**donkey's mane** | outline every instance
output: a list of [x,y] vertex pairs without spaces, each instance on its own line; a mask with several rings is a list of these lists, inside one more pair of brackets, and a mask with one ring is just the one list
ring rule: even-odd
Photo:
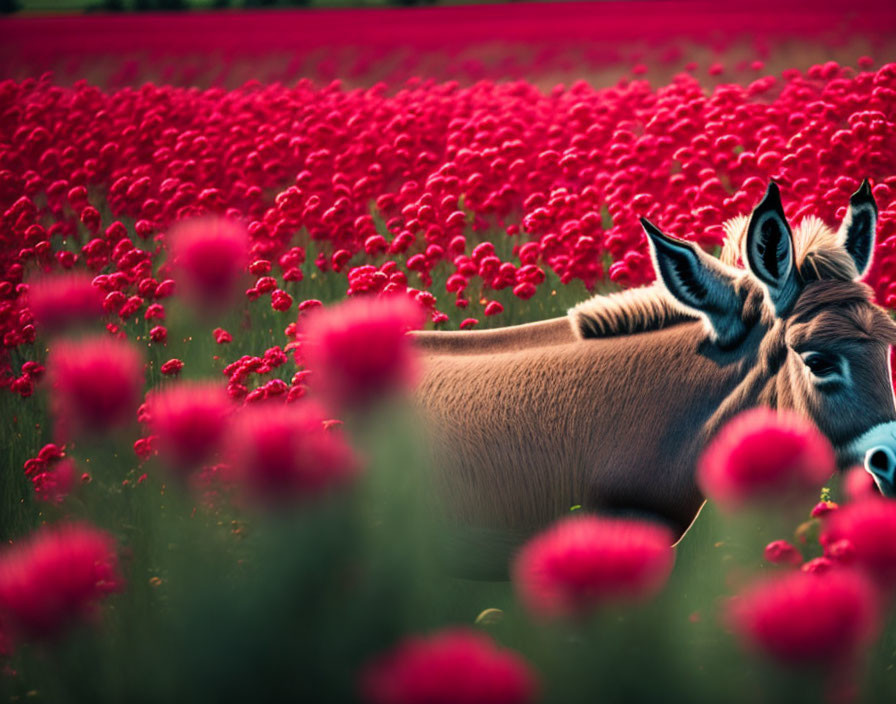
[[[597,295],[571,308],[568,312],[575,333],[583,338],[607,337],[645,332],[700,319],[695,315],[685,312],[660,282],[648,286],[607,295]],[[793,231],[794,252],[797,268],[804,282],[824,280],[853,281],[859,277],[854,261],[843,245],[842,234],[835,232],[816,216],[807,216]],[[750,217],[741,215],[726,222],[723,226],[726,234],[720,258],[723,263],[745,272],[741,257]]]
[[575,331],[582,339],[632,334],[658,329],[698,318],[685,312],[672,298],[661,284],[655,283],[653,285],[605,295],[597,295],[577,305],[568,311]]

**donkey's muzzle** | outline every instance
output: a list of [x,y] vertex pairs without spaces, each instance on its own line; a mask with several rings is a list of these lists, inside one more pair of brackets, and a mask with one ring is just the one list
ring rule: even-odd
[[867,472],[871,474],[882,495],[889,497],[896,497],[896,452],[888,445],[877,445],[867,450],[864,460],[864,466]]
[[842,468],[862,462],[865,469],[872,477],[881,494],[888,497],[896,497],[896,420],[875,425],[847,446],[839,449]]

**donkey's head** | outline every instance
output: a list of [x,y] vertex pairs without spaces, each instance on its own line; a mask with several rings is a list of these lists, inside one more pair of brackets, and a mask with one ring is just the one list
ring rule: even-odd
[[748,370],[739,387],[720,411],[720,418],[749,405],[795,408],[812,419],[836,447],[841,468],[862,462],[884,495],[896,495],[896,414],[889,362],[889,347],[896,342],[896,325],[883,310],[872,302],[872,289],[859,282],[871,265],[878,212],[867,180],[850,199],[848,211],[837,233],[815,218],[805,219],[793,234],[785,217],[778,188],[773,182],[749,218],[741,217],[727,224],[728,240],[720,262],[691,244],[668,237],[644,219],[657,277],[684,311],[704,319],[712,345],[747,363]]

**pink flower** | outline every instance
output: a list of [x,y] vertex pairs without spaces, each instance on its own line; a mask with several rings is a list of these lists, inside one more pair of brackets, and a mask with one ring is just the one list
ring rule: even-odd
[[740,414],[719,431],[705,450],[698,468],[698,482],[705,495],[730,512],[747,504],[762,501],[790,502],[800,499],[810,499],[835,469],[835,455],[830,444],[811,422],[792,412],[778,412],[765,408],[756,408]]
[[834,545],[844,540],[851,544],[851,548],[840,548],[851,551],[853,564],[869,573],[882,588],[891,592],[896,591],[896,502],[880,497],[873,497],[846,505],[829,517],[820,538],[827,551],[836,551]]
[[813,508],[810,515],[814,518],[820,518],[830,514],[839,509],[839,505],[837,503],[830,501],[819,501]]
[[84,523],[42,528],[28,538],[9,547],[0,554],[0,616],[13,630],[27,637],[48,638],[58,633],[71,623],[92,615],[95,611],[97,602],[108,594],[123,589],[123,581],[119,571],[114,538]]
[[608,602],[650,599],[662,589],[674,565],[673,534],[660,525],[638,521],[585,515],[566,517],[532,539],[521,549],[512,566],[512,573],[516,588],[522,600],[531,611],[549,617],[564,617],[587,612]]
[[53,393],[51,401],[55,417],[63,430],[72,429],[76,432],[104,432],[113,426],[124,424],[130,420],[138,403],[143,381],[143,361],[138,350],[130,343],[104,335],[76,340],[60,340],[50,350],[47,367]]
[[766,561],[775,564],[788,564],[794,566],[801,565],[803,557],[795,547],[785,540],[778,540],[772,542],[767,545],[764,551],[764,557]]
[[223,218],[201,218],[178,223],[170,232],[172,258],[177,271],[177,285],[180,292],[202,310],[214,311],[221,310],[229,304],[240,289],[240,280],[244,274],[249,254],[249,238],[245,228],[239,223]]
[[289,294],[284,291],[278,289],[272,292],[272,302],[271,307],[278,312],[284,312],[290,309],[293,303],[293,299]]
[[182,361],[176,358],[172,358],[162,364],[160,368],[161,373],[167,376],[177,376],[182,371],[184,364]]
[[354,478],[359,469],[359,463],[351,449],[338,431],[324,429],[324,417],[315,407],[305,403],[284,404],[272,402],[265,402],[244,408],[234,419],[234,427],[230,434],[227,456],[232,462],[232,477],[244,487],[252,498],[276,504],[286,503],[295,498],[318,494],[328,489],[342,486]]
[[216,383],[188,381],[179,383],[148,395],[147,406],[151,431],[157,438],[158,450],[163,459],[175,468],[182,471],[195,468],[209,460],[218,447],[227,430],[227,420],[232,407],[224,387]]
[[41,448],[37,457],[26,460],[24,464],[25,475],[32,483],[35,492],[35,496],[38,500],[58,504],[62,502],[74,486],[75,478],[75,469],[73,463],[65,457],[64,446],[60,447],[54,443],[48,443]]
[[167,328],[161,325],[155,325],[150,331],[150,339],[154,342],[164,344],[167,340],[167,335],[168,333]]
[[825,545],[824,550],[825,557],[845,565],[852,565],[855,561],[855,548],[851,541],[847,539],[839,539]]
[[826,557],[822,556],[808,561],[800,567],[803,572],[815,574],[822,574],[827,572],[835,566],[833,561]]
[[103,316],[103,293],[93,284],[91,276],[81,273],[70,272],[57,275],[38,278],[30,283],[28,291],[28,304],[39,328],[50,333],[57,333],[72,325],[88,324],[98,320]]
[[535,701],[539,685],[531,668],[523,658],[514,652],[496,647],[487,635],[464,628],[444,630],[428,637],[410,637],[388,652],[376,658],[362,671],[359,682],[362,699],[370,704],[522,704]]
[[497,301],[491,301],[485,306],[484,313],[487,316],[492,316],[500,314],[504,311],[503,305]]
[[302,350],[308,367],[313,370],[312,383],[336,408],[364,407],[386,395],[412,386],[416,379],[417,364],[407,331],[422,325],[422,311],[418,304],[403,296],[382,298],[357,297],[332,307],[315,311],[300,321],[300,331],[304,338]]
[[832,569],[816,573],[801,571],[788,572],[757,583],[729,603],[728,613],[730,624],[746,644],[785,664],[829,664],[848,660],[875,637],[880,615],[876,595],[872,586],[862,575],[845,569]]
[[312,310],[316,308],[322,307],[322,302],[317,299],[308,299],[301,302],[298,307],[300,312],[304,312]]
[[848,501],[853,502],[881,495],[870,473],[862,466],[856,466],[846,471],[843,480],[843,489]]
[[61,504],[74,487],[75,479],[75,468],[73,462],[67,458],[54,463],[45,470],[30,477],[35,493],[35,497],[40,501],[57,504]]

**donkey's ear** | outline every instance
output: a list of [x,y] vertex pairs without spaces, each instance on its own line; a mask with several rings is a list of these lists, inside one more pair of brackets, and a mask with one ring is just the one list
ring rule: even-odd
[[878,209],[867,177],[856,192],[850,197],[849,208],[838,232],[838,239],[853,259],[860,278],[864,276],[870,266],[873,252],[878,214]]
[[792,234],[782,207],[779,188],[774,182],[770,182],[765,195],[753,211],[748,225],[743,258],[752,274],[765,286],[776,313],[780,317],[788,311],[797,298],[800,288],[800,278],[796,267]]
[[735,288],[733,274],[726,270],[722,264],[700,250],[692,243],[671,238],[663,233],[645,218],[641,218],[641,223],[648,237],[652,259],[657,277],[677,302],[690,312],[704,318],[713,330],[720,347],[731,347],[739,342],[747,331],[741,317],[742,301]]

